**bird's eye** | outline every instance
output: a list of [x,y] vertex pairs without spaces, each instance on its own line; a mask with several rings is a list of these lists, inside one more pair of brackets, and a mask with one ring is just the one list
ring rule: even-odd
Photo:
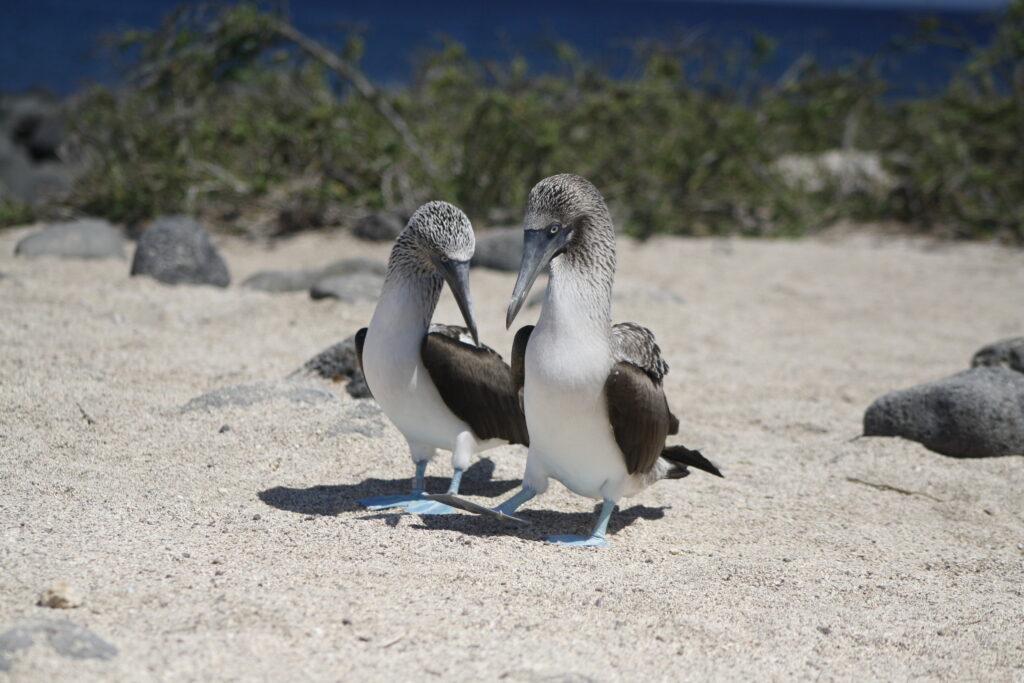
[[443,255],[443,253],[440,257],[440,261],[445,262],[446,262],[449,260],[447,255]]
[[553,235],[557,233],[562,226],[559,222],[552,222],[549,227],[549,232]]

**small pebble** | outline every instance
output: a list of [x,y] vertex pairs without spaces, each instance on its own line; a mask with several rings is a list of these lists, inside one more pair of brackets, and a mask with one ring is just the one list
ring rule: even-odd
[[75,608],[81,606],[83,602],[82,596],[76,587],[63,580],[58,580],[52,584],[42,592],[37,604],[41,606],[58,609],[66,609]]
[[226,424],[224,424],[219,428],[218,432],[221,433],[225,433],[231,430],[231,429],[230,425]]

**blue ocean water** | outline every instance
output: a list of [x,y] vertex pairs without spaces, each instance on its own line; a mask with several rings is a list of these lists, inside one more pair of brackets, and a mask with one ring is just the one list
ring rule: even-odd
[[[586,56],[621,74],[630,60],[632,42],[639,38],[669,39],[695,30],[707,38],[726,42],[755,31],[773,37],[780,46],[771,67],[780,73],[805,52],[829,64],[877,51],[894,38],[913,34],[918,20],[930,13],[979,41],[991,35],[994,16],[985,12],[929,12],[898,9],[644,0],[523,0],[500,3],[471,3],[460,0],[289,0],[289,11],[297,27],[322,39],[339,43],[349,30],[358,30],[365,38],[366,49],[361,65],[371,78],[385,84],[408,82],[417,57],[440,44],[444,36],[462,42],[473,57],[502,59],[512,55],[524,56],[535,71],[555,67],[552,47],[557,39],[574,44]],[[40,87],[65,94],[90,81],[114,82],[118,74],[110,53],[101,48],[99,38],[127,28],[155,27],[179,0],[37,0],[30,2],[3,0],[0,16],[0,92]],[[898,92],[907,93],[940,86],[962,56],[952,49],[933,47],[911,53],[886,66],[884,74]]]

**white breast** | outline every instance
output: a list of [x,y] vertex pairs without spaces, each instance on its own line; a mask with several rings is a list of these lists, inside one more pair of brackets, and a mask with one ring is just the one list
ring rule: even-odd
[[572,308],[549,307],[549,300],[528,344],[525,362],[524,405],[531,442],[527,469],[528,477],[548,476],[553,477],[578,494],[598,499],[617,500],[631,488],[629,475],[609,421],[603,386],[613,365],[607,332],[588,320],[572,315]]
[[408,289],[411,285],[389,288],[382,294],[367,331],[362,358],[366,379],[375,399],[387,415],[410,442],[446,449],[451,449],[457,435],[469,429],[468,425],[453,414],[443,401],[421,360],[420,349],[425,332],[421,299]]

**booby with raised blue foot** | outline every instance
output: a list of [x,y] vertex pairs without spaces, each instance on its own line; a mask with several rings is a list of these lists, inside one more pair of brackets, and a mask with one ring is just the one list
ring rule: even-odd
[[668,369],[650,330],[634,323],[611,324],[611,297],[616,262],[614,225],[602,195],[590,182],[579,176],[564,173],[543,180],[531,190],[524,221],[524,242],[521,267],[507,311],[506,324],[510,327],[539,273],[550,263],[550,276],[538,324],[522,328],[516,334],[512,355],[513,380],[522,400],[531,439],[522,489],[495,509],[488,509],[451,494],[430,497],[463,509],[508,520],[520,505],[546,490],[552,476],[575,493],[602,501],[592,532],[586,536],[567,535],[550,537],[551,542],[572,545],[606,545],[607,523],[620,498],[634,495],[659,479],[686,477],[691,466],[722,477],[717,467],[696,450],[666,444],[667,437],[678,432],[679,423],[669,410],[661,382]]
[[[427,202],[414,213],[392,248],[382,291],[369,326],[356,333],[356,351],[372,396],[407,440],[415,469],[411,493],[370,498],[358,501],[372,511],[403,506],[408,513],[439,514],[455,512],[447,505],[425,498],[425,469],[439,448],[451,450],[453,473],[448,493],[457,494],[463,472],[474,454],[507,443],[529,444],[525,420],[514,389],[509,367],[494,350],[480,344],[468,285],[469,263],[476,246],[471,224],[462,211],[444,201]],[[430,324],[444,282],[448,283],[468,327]]]

